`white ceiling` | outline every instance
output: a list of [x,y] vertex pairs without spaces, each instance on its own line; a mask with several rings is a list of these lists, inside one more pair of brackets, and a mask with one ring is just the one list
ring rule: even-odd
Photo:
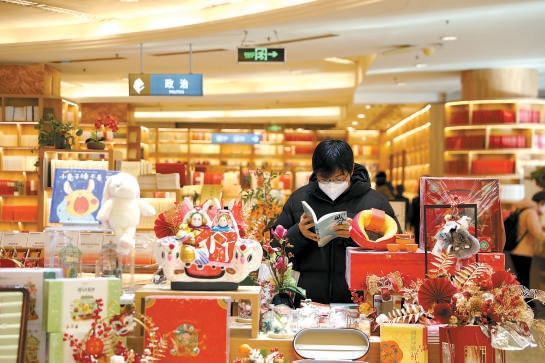
[[[343,117],[328,120],[342,127],[351,125],[356,113],[367,111],[368,115],[356,128],[383,129],[390,126],[393,118],[398,120],[422,104],[458,98],[461,86],[460,71],[487,68],[530,68],[539,70],[539,88],[545,90],[545,0],[322,0],[310,1],[266,0],[141,0],[134,2],[107,0],[80,1],[68,0],[39,1],[0,0],[0,64],[45,63],[52,65],[62,73],[62,96],[77,102],[130,102],[139,110],[205,110],[336,106],[343,110]],[[202,73],[204,78],[204,97],[128,97],[128,73]],[[286,47],[286,64],[237,64],[235,54],[237,46],[258,46]],[[399,45],[413,45],[410,51],[384,56],[382,52]],[[354,61],[348,65],[324,61],[329,57],[340,57]],[[457,36],[457,41],[445,42],[440,39],[447,35]],[[74,16],[76,11],[93,17],[79,18]],[[422,48],[432,48],[433,54],[425,55]],[[417,68],[417,63],[425,63],[427,67]],[[378,105],[368,110],[367,104]],[[263,119],[263,123],[279,121]]]

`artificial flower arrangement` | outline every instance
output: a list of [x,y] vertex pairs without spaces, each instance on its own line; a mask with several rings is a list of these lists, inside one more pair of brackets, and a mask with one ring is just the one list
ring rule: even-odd
[[257,349],[251,348],[251,346],[247,344],[241,344],[239,347],[239,353],[242,358],[238,358],[232,362],[235,363],[284,363],[285,361],[284,354],[280,352],[278,348],[273,348],[268,351],[265,349]]
[[[111,317],[100,318],[104,303],[99,297],[96,301],[96,306],[92,317],[93,321],[89,332],[81,339],[68,332],[64,333],[63,340],[72,348],[72,356],[75,362],[80,363],[109,362],[113,356],[119,356],[123,358],[123,362],[130,363],[139,363],[143,361],[153,362],[165,357],[167,346],[167,340],[157,333],[158,329],[153,323],[151,319],[146,317],[140,320],[134,316],[135,312],[132,305],[128,305],[122,313]],[[137,323],[143,327],[146,337],[146,344],[141,355],[137,353],[125,344],[125,338],[132,333]]]
[[[94,123],[94,129],[91,134],[91,136],[85,140],[86,143],[95,142],[99,142],[103,141],[107,138],[105,137],[106,133],[105,129],[108,128],[113,132],[117,132],[119,128],[119,122],[111,115],[109,114],[103,117],[97,116]],[[102,136],[100,136],[99,132],[102,132]]]
[[482,330],[491,340],[492,347],[505,350],[513,350],[536,346],[536,340],[542,349],[545,349],[545,321],[534,318],[534,314],[529,304],[532,300],[536,303],[545,303],[545,292],[527,288],[519,284],[514,275],[507,271],[494,271],[490,265],[477,263],[467,265],[459,269],[453,268],[459,259],[444,252],[440,257],[430,263],[435,267],[429,271],[428,278],[415,281],[400,289],[399,293],[405,298],[404,308],[385,315],[377,316],[375,311],[359,296],[353,292],[353,300],[360,305],[360,312],[370,314],[375,320],[377,327],[384,323],[416,323],[430,325],[446,324],[454,326],[480,326]]
[[[286,236],[288,232],[282,225],[278,225],[276,228],[271,230],[273,241],[269,238],[264,241],[262,246],[264,251],[263,257],[263,261],[267,269],[261,274],[260,279],[261,284],[265,291],[265,294],[271,297],[273,304],[282,303],[294,308],[293,299],[293,294],[298,294],[304,299],[306,295],[304,289],[298,287],[295,280],[292,275],[292,265],[289,259],[293,257],[291,250],[294,247],[289,242]],[[274,297],[278,297],[279,301],[275,301]]]
[[[245,179],[241,190],[241,199],[244,205],[245,221],[248,228],[248,238],[253,238],[260,241],[265,241],[270,237],[269,232],[273,224],[281,213],[283,203],[283,199],[273,187],[273,181],[283,174],[282,172],[264,169],[258,169],[253,172],[248,174]],[[252,186],[252,175],[255,179],[255,187]]]

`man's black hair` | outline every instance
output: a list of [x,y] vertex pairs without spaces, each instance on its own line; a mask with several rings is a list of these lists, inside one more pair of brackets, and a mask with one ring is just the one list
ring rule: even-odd
[[327,139],[320,142],[315,149],[312,158],[312,167],[314,172],[322,177],[327,178],[333,175],[338,170],[344,173],[352,173],[354,166],[354,156],[351,146],[343,140],[333,139]]
[[533,195],[532,200],[537,203],[544,201],[545,201],[545,191],[540,191]]

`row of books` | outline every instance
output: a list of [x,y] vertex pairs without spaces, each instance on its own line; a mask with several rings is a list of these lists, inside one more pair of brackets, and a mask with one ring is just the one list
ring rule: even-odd
[[2,156],[2,170],[7,171],[31,171],[35,170],[36,156]]
[[29,106],[5,106],[5,116],[4,121],[39,121],[40,117],[40,110],[39,106],[27,105]]

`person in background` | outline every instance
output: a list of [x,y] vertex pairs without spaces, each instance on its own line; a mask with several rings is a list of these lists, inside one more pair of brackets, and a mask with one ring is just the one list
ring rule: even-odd
[[403,194],[405,190],[405,189],[404,185],[400,184],[396,186],[396,192],[394,196],[394,200],[397,201],[401,201],[405,203],[405,224],[404,228],[406,228],[409,223],[410,214],[410,203],[409,198],[405,197]]
[[415,243],[420,244],[420,239],[419,241],[420,235],[420,192],[418,188],[418,194],[411,201],[409,214],[408,221],[414,235],[415,239]]
[[390,182],[387,181],[387,177],[385,172],[383,171],[378,171],[375,177],[375,188],[378,192],[382,194],[390,201],[395,200],[393,187]]
[[515,209],[527,208],[519,214],[518,229],[518,238],[521,239],[517,246],[509,253],[519,282],[526,287],[530,287],[530,272],[532,261],[536,251],[536,245],[541,241],[545,241],[545,231],[540,221],[540,216],[545,213],[545,191],[541,191],[533,195],[531,200],[526,198],[514,205]]
[[[308,184],[297,189],[290,195],[273,227],[281,225],[288,230],[287,237],[292,247],[293,270],[299,272],[298,286],[306,290],[306,296],[314,302],[326,304],[333,303],[352,303],[351,296],[345,277],[346,263],[346,248],[359,246],[350,238],[349,228],[353,217],[360,211],[374,208],[383,210],[397,222],[394,211],[387,200],[371,186],[369,174],[365,167],[354,162],[354,156],[351,146],[343,140],[329,139],[319,143],[313,152],[312,161],[312,172]],[[312,217],[304,214],[301,201],[306,201],[315,211],[317,218],[334,211],[347,211],[348,223],[336,227],[337,237],[322,247],[318,247],[316,234]],[[295,307],[301,302],[296,301]]]

